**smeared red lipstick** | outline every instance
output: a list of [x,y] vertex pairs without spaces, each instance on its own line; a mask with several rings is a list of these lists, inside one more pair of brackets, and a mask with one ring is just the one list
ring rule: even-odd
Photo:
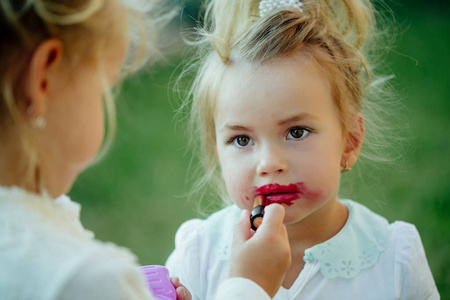
[[306,197],[312,200],[316,199],[320,195],[321,191],[311,191],[306,188],[304,182],[301,182],[293,184],[286,185],[274,184],[268,184],[255,189],[255,196],[261,195],[266,197],[265,205],[270,205],[268,204],[275,203],[284,204],[288,206],[293,205],[293,201],[300,198],[301,195]]

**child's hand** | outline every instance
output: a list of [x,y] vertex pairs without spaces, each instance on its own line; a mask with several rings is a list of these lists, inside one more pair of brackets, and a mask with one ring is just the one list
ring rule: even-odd
[[290,249],[286,229],[283,223],[284,213],[284,208],[278,204],[271,204],[265,208],[265,213],[263,221],[257,232],[253,234],[249,220],[250,212],[245,209],[242,213],[239,221],[235,227],[234,231],[232,252],[230,270],[230,277],[242,277],[250,279],[259,285],[272,297],[276,294],[280,287],[284,278],[286,272],[290,265],[291,261]]
[[171,277],[170,280],[176,290],[177,296],[177,300],[191,300],[192,298],[192,297],[188,289],[181,284],[179,278],[177,277]]

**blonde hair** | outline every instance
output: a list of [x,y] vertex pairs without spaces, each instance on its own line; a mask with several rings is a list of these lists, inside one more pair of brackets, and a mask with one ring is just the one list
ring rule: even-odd
[[[199,55],[196,59],[200,67],[189,94],[181,109],[190,108],[190,128],[192,145],[197,146],[203,174],[194,187],[194,193],[200,192],[207,193],[205,187],[211,188],[220,197],[228,202],[224,185],[219,172],[220,167],[216,157],[215,146],[214,108],[222,77],[231,62],[242,61],[258,65],[278,57],[287,57],[300,53],[313,62],[330,82],[335,103],[338,109],[344,134],[349,133],[352,127],[354,114],[366,110],[372,112],[374,119],[378,119],[369,99],[364,96],[379,94],[380,98],[387,95],[381,86],[385,79],[375,76],[369,58],[377,37],[376,12],[370,0],[316,0],[304,2],[302,11],[292,7],[283,7],[270,12],[263,17],[259,16],[258,1],[214,0],[207,6],[203,28],[199,30],[201,38],[195,43],[199,48]],[[370,127],[373,123],[370,118],[366,117],[366,124]],[[366,155],[375,160],[382,160],[386,158]]]
[[[24,74],[35,49],[42,41],[51,38],[61,39],[64,48],[63,59],[67,64],[68,72],[84,61],[89,60],[96,63],[102,51],[110,43],[114,43],[118,30],[123,30],[123,24],[115,24],[115,17],[120,13],[128,13],[128,28],[129,48],[122,72],[122,77],[150,64],[159,54],[157,43],[157,33],[159,29],[174,13],[162,9],[157,1],[129,0],[1,0],[0,5],[0,23],[2,34],[0,38],[0,134],[6,131],[13,132],[19,138],[25,157],[19,168],[26,170],[28,174],[24,180],[37,176],[38,159],[32,146],[30,133],[17,106],[17,99],[24,97],[23,90]],[[103,73],[103,66],[99,66],[99,74],[104,86],[104,97],[105,109],[108,122],[108,130],[105,136],[102,149],[97,157],[101,157],[110,146],[115,132],[115,106],[111,90]],[[38,189],[43,192],[44,179],[37,178]]]

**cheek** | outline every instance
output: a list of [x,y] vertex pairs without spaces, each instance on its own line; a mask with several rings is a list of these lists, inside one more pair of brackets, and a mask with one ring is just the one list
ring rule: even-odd
[[250,166],[243,161],[238,159],[234,159],[222,153],[222,155],[219,154],[220,161],[222,172],[222,176],[224,180],[228,193],[234,203],[239,207],[243,209],[247,209],[251,208],[252,197],[253,193],[253,178]]
[[305,164],[302,169],[308,171],[304,174],[307,180],[308,186],[315,189],[321,189],[323,196],[327,198],[335,194],[339,186],[340,172],[340,155],[338,151],[334,151],[328,147],[321,147],[315,151],[314,158],[312,159],[305,160]]

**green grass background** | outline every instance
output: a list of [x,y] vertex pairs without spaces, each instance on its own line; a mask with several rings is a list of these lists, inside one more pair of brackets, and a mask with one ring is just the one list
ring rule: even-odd
[[[194,204],[188,201],[185,195],[192,181],[191,175],[187,173],[190,157],[186,149],[187,142],[183,123],[174,122],[174,111],[177,102],[170,99],[170,79],[180,58],[176,56],[171,62],[154,67],[152,72],[132,77],[126,80],[117,104],[118,112],[118,130],[113,147],[105,159],[85,172],[79,177],[70,193],[71,198],[83,205],[81,218],[86,228],[95,232],[98,239],[112,242],[130,249],[136,254],[141,264],[163,264],[173,248],[173,239],[178,226],[185,220],[199,216]],[[388,168],[368,169],[370,173],[353,181],[353,198],[392,221],[402,220],[415,224],[421,235],[431,269],[442,298],[450,300],[450,134],[450,94],[449,90],[450,44],[450,21],[447,8],[439,9],[430,7],[405,7],[408,3],[394,7],[402,34],[397,38],[395,49],[387,56],[387,63],[396,76],[395,85],[402,96],[412,140],[400,164]],[[411,2],[411,6],[421,2]]]

